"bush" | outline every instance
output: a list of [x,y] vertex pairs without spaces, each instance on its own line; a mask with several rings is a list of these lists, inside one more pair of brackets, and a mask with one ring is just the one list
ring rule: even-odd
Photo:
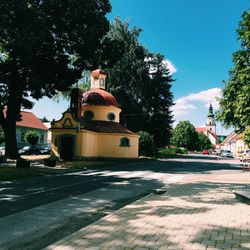
[[30,168],[30,161],[28,161],[22,158],[18,159],[17,159],[16,163],[16,167],[19,168]]
[[24,136],[24,137],[26,141],[27,142],[34,147],[37,143],[39,139],[39,138],[38,134],[34,131],[27,131]]
[[176,153],[179,154],[188,154],[188,150],[185,148],[176,148]]
[[44,164],[45,166],[54,167],[56,166],[56,162],[58,159],[58,158],[54,156],[50,156],[49,158],[44,159]]
[[156,146],[154,142],[153,136],[148,133],[144,131],[139,131],[139,133],[138,133],[140,137],[139,142],[139,155],[148,156],[153,156],[157,154],[157,150]]
[[179,148],[175,147],[177,148],[163,148],[159,150],[159,152],[158,157],[161,158],[162,158],[178,154],[186,154],[188,153],[187,149],[183,148]]

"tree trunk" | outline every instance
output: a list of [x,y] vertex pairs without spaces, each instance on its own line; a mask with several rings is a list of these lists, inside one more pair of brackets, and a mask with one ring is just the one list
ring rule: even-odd
[[10,120],[6,122],[7,126],[5,130],[5,147],[6,151],[5,154],[8,158],[13,159],[18,159],[19,157],[17,148],[16,133],[16,121],[14,121],[14,122]]
[[6,156],[11,159],[16,159],[20,158],[19,154],[18,153],[16,135],[16,124],[17,118],[20,112],[20,104],[19,91],[18,86],[13,84],[9,90],[9,94],[7,108],[6,115],[3,128],[4,130],[5,138],[5,142]]
[[5,140],[6,156],[11,159],[18,159],[19,157],[17,148],[16,131],[16,127],[17,109],[19,108],[15,107],[15,104],[9,104],[5,120],[5,125],[3,129],[4,131],[5,136]]
[[17,118],[20,113],[22,97],[23,94],[22,81],[18,72],[17,63],[17,57],[15,51],[13,53],[13,59],[10,65],[11,69],[11,73],[12,72],[10,77],[11,81],[8,85],[8,95],[6,104],[7,108],[5,116],[5,118],[2,112],[0,115],[0,122],[2,126],[4,132],[5,138],[5,154],[8,158],[12,159],[16,159],[20,158],[18,153],[16,135],[16,124]]

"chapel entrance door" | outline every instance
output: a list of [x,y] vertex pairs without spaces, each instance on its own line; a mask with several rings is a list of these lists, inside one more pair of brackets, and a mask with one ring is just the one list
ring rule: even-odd
[[74,150],[74,139],[73,137],[69,137],[63,136],[61,139],[61,145],[60,156],[63,160],[68,161],[69,161],[73,160]]

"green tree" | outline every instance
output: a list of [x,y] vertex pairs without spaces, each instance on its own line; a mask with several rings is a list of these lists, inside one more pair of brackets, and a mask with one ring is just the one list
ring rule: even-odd
[[156,146],[154,142],[154,137],[148,133],[144,131],[139,131],[138,133],[140,137],[139,142],[139,155],[148,156],[152,156],[156,154],[157,150]]
[[130,30],[128,21],[123,23],[118,17],[113,24],[107,36],[113,39],[124,43],[124,51],[120,60],[108,69],[109,77],[108,90],[117,98],[122,109],[121,118],[121,122],[131,130],[136,131],[145,130],[154,136],[155,143],[160,146],[168,144],[172,125],[172,113],[170,109],[173,104],[173,97],[170,88],[173,80],[167,68],[162,55],[150,53],[140,44],[139,37],[141,29],[135,27]]
[[27,131],[24,135],[24,137],[25,141],[31,145],[33,147],[36,145],[39,139],[39,138],[38,134],[34,131]]
[[[47,1],[39,0],[0,0],[0,91],[1,95],[0,102],[0,124],[4,131],[6,142],[6,153],[9,158],[18,158],[16,138],[15,134],[16,128],[16,121],[20,119],[20,112],[21,108],[31,108],[32,104],[28,98],[30,96],[38,100],[44,96],[51,97],[58,91],[65,91],[71,85],[81,78],[81,71],[84,69],[92,69],[98,66],[102,61],[108,66],[108,52],[104,50],[113,47],[103,38],[109,29],[109,23],[105,15],[112,10],[108,0],[66,0],[68,1],[54,0]],[[4,112],[4,107],[7,107],[7,113]]]
[[198,137],[197,148],[195,149],[199,150],[208,149],[212,148],[212,146],[211,142],[207,136],[203,133],[198,133]]
[[188,149],[189,150],[193,150],[197,148],[198,140],[198,135],[196,131],[194,126],[188,121],[182,121],[180,122],[179,122],[173,131],[172,138],[171,137],[172,144],[178,147],[183,147]]
[[222,97],[220,100],[220,109],[218,113],[217,112],[217,117],[222,123],[228,127],[233,126],[239,129],[245,129],[250,123],[250,83],[250,12],[246,10],[243,14],[237,31],[238,39],[241,43],[241,47],[238,51],[233,54],[233,61],[234,65],[232,69],[230,70],[229,79],[225,84],[225,86],[222,92]]
[[245,143],[249,146],[247,147],[250,147],[250,127],[247,127],[245,130],[244,135],[244,139]]
[[168,69],[163,56],[159,54],[151,54],[147,60],[149,72],[149,79],[148,84],[145,84],[143,91],[143,107],[149,115],[145,126],[150,133],[154,135],[154,139],[158,147],[159,146],[164,146],[169,144],[171,135],[173,119],[171,108],[173,104],[173,96],[171,90],[171,84],[173,80]]
[[117,99],[122,109],[121,118],[121,122],[134,131],[143,130],[143,126],[147,119],[147,114],[143,111],[142,97],[143,99],[142,91],[143,87],[148,80],[148,73],[147,64],[145,60],[147,53],[144,47],[139,43],[139,36],[141,29],[135,27],[130,30],[128,21],[123,23],[119,18],[116,18],[107,36],[111,39],[118,41],[122,44],[123,42],[123,54],[119,60],[111,67],[107,69],[109,74],[108,89]]

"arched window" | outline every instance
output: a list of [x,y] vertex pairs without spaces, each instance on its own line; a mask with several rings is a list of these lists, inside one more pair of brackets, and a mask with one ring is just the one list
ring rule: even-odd
[[130,139],[126,138],[128,137],[124,137],[120,139],[120,146],[123,147],[130,147]]
[[107,117],[109,121],[114,121],[115,119],[116,118],[114,113],[110,112],[111,113],[108,113]]
[[90,120],[92,120],[94,117],[94,113],[90,110],[86,110],[84,113],[84,118]]
[[102,78],[100,78],[100,87],[103,87],[104,89],[105,85],[105,80]]

